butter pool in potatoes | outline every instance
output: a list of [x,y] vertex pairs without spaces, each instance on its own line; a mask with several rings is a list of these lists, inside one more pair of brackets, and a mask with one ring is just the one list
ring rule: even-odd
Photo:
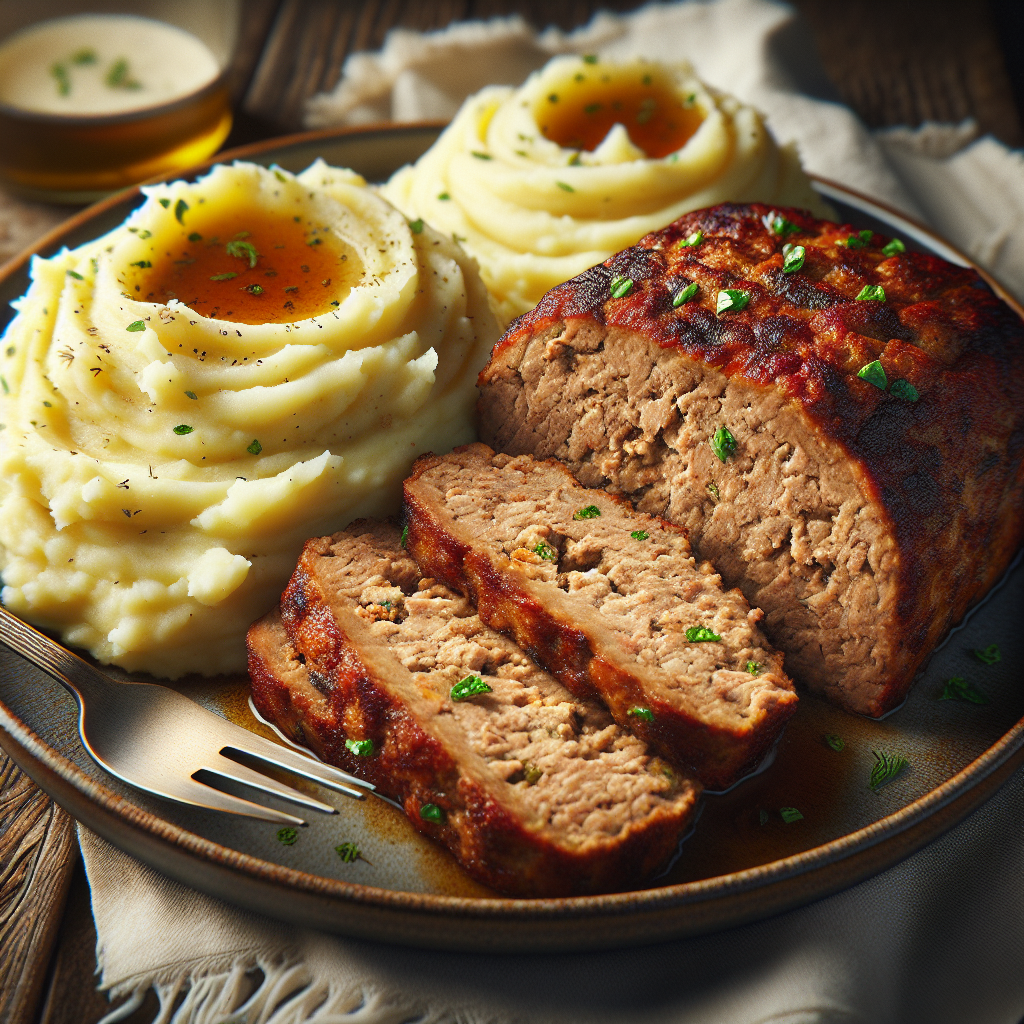
[[801,169],[794,149],[776,143],[756,110],[703,84],[688,65],[668,66],[638,61],[620,64],[591,57],[564,56],[553,59],[519,88],[489,87],[467,100],[450,126],[419,162],[396,173],[383,189],[383,194],[410,217],[421,217],[462,244],[477,260],[499,319],[506,322],[534,307],[547,291],[691,210],[726,202],[759,201],[827,212]]
[[498,333],[478,271],[451,239],[403,217],[353,173],[317,163],[298,176],[249,164],[221,165],[196,183],[175,182],[146,189],[146,202],[112,233],[79,248],[32,262],[32,282],[0,344],[0,556],[5,606],[107,662],[165,677],[242,670],[246,627],[276,602],[307,536],[334,531],[358,516],[387,514],[397,509],[399,485],[417,455],[471,441],[475,377]]

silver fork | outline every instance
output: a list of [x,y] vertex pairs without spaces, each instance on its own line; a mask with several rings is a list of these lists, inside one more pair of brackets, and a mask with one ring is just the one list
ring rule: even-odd
[[365,794],[354,785],[372,791],[374,786],[328,765],[288,749],[217,716],[171,688],[155,684],[115,681],[0,607],[0,641],[60,682],[76,697],[79,705],[79,734],[86,749],[101,766],[126,783],[160,797],[190,805],[244,815],[286,825],[306,825],[304,819],[228,794],[204,783],[204,778],[233,780],[308,808],[330,814],[337,813],[336,809],[246,766],[235,759],[241,755],[269,768],[284,769],[360,800]]

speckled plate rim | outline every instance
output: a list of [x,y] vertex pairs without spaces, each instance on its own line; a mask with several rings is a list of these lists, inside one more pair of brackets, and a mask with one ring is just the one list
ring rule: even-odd
[[[895,864],[950,829],[989,798],[1024,761],[1024,717],[952,778],[894,813],[828,843],[753,868],[694,882],[600,896],[529,900],[459,897],[413,893],[343,882],[293,869],[230,849],[173,824],[115,793],[63,756],[0,701],[0,745],[33,780],[85,826],[166,875],[209,894],[287,921],[364,938],[434,948],[515,952],[561,951],[618,947],[706,933],[761,919],[837,892]],[[992,277],[930,230],[888,206],[828,181],[816,179],[820,192],[888,222],[947,258],[976,269],[1022,318],[1024,310]],[[231,159],[271,158],[289,149],[348,139],[372,144],[383,137],[440,130],[438,122],[304,133],[230,151],[202,166]],[[24,267],[34,252],[49,250],[67,236],[139,192],[136,187],[110,197],[69,219],[0,269],[0,285]]]

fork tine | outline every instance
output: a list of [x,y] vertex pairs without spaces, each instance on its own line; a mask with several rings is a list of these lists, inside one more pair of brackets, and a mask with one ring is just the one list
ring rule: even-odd
[[197,780],[188,779],[182,781],[176,788],[176,793],[161,794],[173,799],[203,808],[231,813],[255,818],[281,825],[292,826],[306,826],[305,819],[237,797],[207,785]]
[[244,746],[224,745],[220,753],[229,757],[233,754],[245,755],[263,762],[292,772],[357,799],[362,799],[366,796],[361,790],[352,788],[351,782],[373,792],[374,786],[309,756],[294,752],[253,734],[252,739],[260,742],[251,742],[247,739]]
[[330,805],[303,794],[291,787],[221,755],[217,758],[216,765],[207,764],[192,776],[193,778],[206,772],[224,778],[243,783],[268,793],[296,803],[304,807],[330,814],[336,814],[337,810]]

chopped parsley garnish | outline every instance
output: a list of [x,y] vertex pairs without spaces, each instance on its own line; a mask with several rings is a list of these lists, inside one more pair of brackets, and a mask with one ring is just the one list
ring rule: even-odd
[[438,200],[444,201],[448,201],[452,198],[448,192],[443,192],[438,195]]
[[717,485],[713,482],[708,482],[706,487],[707,492],[714,498],[716,502],[720,500],[720,491]]
[[95,50],[91,48],[83,48],[72,55],[70,59],[73,64],[81,66],[96,64],[99,60]]
[[887,257],[891,257],[895,255],[906,251],[906,245],[898,238],[894,238],[884,246],[881,251]]
[[175,204],[174,214],[179,223],[183,224],[184,213],[188,211],[189,207],[188,203],[180,197]]
[[345,842],[334,848],[340,859],[345,863],[352,863],[361,858],[361,854],[357,845],[353,842]]
[[554,182],[558,187],[564,191],[572,193],[576,191],[574,187],[569,184],[565,182],[559,181]]
[[543,776],[543,771],[535,765],[529,762],[523,762],[524,772],[524,778],[529,786],[535,785]]
[[453,686],[450,691],[450,697],[452,701],[459,702],[478,695],[492,692],[492,688],[478,675],[470,674]]
[[170,204],[170,198],[160,198],[158,201],[163,208],[169,208]]
[[373,755],[375,751],[374,743],[371,739],[357,740],[349,738],[345,742],[346,748],[354,755],[360,757],[364,757]]
[[857,376],[867,382],[884,391],[887,387],[888,381],[884,368],[879,360],[875,360],[866,364],[857,372]]
[[792,222],[778,214],[769,214],[766,219],[766,224],[771,232],[777,236],[784,236],[788,234],[794,233],[800,230],[798,226]]
[[725,463],[727,459],[735,454],[737,448],[737,444],[736,440],[727,427],[721,426],[712,437],[709,442],[713,450],[721,462]]
[[894,778],[909,765],[908,759],[898,754],[889,754],[883,751],[873,751],[872,752],[876,760],[871,772],[869,786],[872,790],[877,791],[883,785]]
[[[83,275],[73,270],[67,270],[67,275],[77,280],[84,280]],[[131,265],[143,266],[141,265],[150,266],[152,265],[146,261],[140,261],[139,263]]]
[[407,544],[409,529],[408,525],[404,525],[402,530],[400,538],[400,545],[403,549],[406,548]]
[[289,827],[281,828],[277,833],[277,839],[284,845],[294,845],[298,837],[298,832],[295,828]]
[[962,677],[952,677],[946,681],[944,688],[938,699],[943,700],[957,700],[977,704],[990,704],[990,699],[972,683]]
[[488,160],[488,161],[493,159],[491,155],[483,152],[477,151],[471,151],[472,155],[478,159],[484,160]]
[[122,57],[114,61],[109,68],[104,80],[106,85],[111,88],[119,88],[131,90],[141,89],[141,83],[130,77],[130,66],[128,60]]
[[743,310],[748,304],[750,300],[750,293],[741,289],[723,289],[718,292],[716,313],[720,314],[727,312],[738,312]]
[[865,285],[855,298],[856,301],[877,301],[882,302],[886,301],[884,289],[881,285]]
[[239,275],[235,272],[221,273],[223,274],[212,275],[209,280],[217,282],[231,280]]
[[596,518],[601,515],[600,509],[595,505],[591,505],[580,508],[573,515],[573,519],[577,521]]
[[433,803],[422,804],[419,813],[422,820],[438,823],[442,822],[444,817],[444,813],[440,807]]
[[543,541],[539,541],[532,551],[544,560],[553,562],[557,560],[557,553],[554,548]]
[[839,752],[845,749],[845,741],[838,734],[828,734],[824,736],[825,743],[834,751]]
[[587,104],[584,108],[584,112],[589,115],[596,114],[602,108],[603,104],[599,103],[593,103]]
[[893,396],[913,403],[919,400],[919,394],[914,386],[904,379],[898,379],[890,386],[889,393]]
[[173,432],[177,435],[182,436],[190,434],[194,431],[194,427],[186,424],[179,424],[173,428]]
[[685,635],[688,642],[720,642],[722,638],[707,627],[701,626],[690,626],[685,631]]
[[643,541],[649,538],[648,532],[641,530],[635,530],[637,531],[632,531],[630,535],[632,539],[639,541]]
[[198,397],[193,391],[187,390],[183,393],[190,399],[193,400],[198,400]]
[[620,298],[628,296],[632,291],[634,282],[628,277],[619,275],[611,279],[610,286],[610,293],[613,298]]
[[697,229],[684,239],[681,239],[677,244],[677,248],[690,247],[694,247],[700,244],[704,238],[704,234],[701,229]]
[[691,283],[680,289],[673,298],[672,302],[672,306],[676,308],[690,301],[698,294],[699,287],[696,281]]
[[993,644],[983,649],[974,649],[972,653],[978,660],[987,665],[991,665],[1001,661],[1001,651],[997,645]]
[[253,283],[245,286],[241,289],[255,296],[263,295],[264,289],[259,283]]
[[806,253],[805,247],[801,245],[792,245],[788,242],[783,248],[784,259],[782,268],[784,273],[793,273],[801,269],[804,265]]
[[556,103],[559,101],[559,97],[557,93],[552,93],[547,96],[549,103]]
[[746,671],[752,675],[757,675],[760,669],[760,664],[756,661],[748,660],[746,664]]
[[257,456],[262,453],[262,446],[258,439],[253,439],[253,441],[248,445],[246,450],[250,455]]
[[145,324],[143,320],[137,320],[126,327],[126,331],[131,332],[140,332],[146,330]]
[[71,87],[70,77],[66,65],[60,62],[55,62],[50,69],[50,74],[56,80],[58,94],[62,96],[70,95]]
[[799,820],[802,820],[804,816],[802,814],[797,808],[791,807],[784,807],[779,809],[779,813],[785,823],[792,823]]
[[8,383],[4,377],[0,374],[0,387],[5,395],[10,395],[10,389]]
[[203,236],[197,232],[191,232],[187,237],[190,242],[196,242],[201,241]]
[[[152,263],[148,260],[141,260],[135,261],[128,264],[131,266],[138,267],[143,269],[152,267]],[[74,275],[77,277],[78,275]]]
[[410,229],[413,234],[418,234],[422,233],[424,226],[424,222],[422,218],[419,218],[410,222],[409,225]]
[[247,261],[250,269],[255,267],[260,255],[253,244],[247,241],[234,239],[226,244],[225,248],[227,255]]
[[598,59],[597,55],[591,54],[587,54],[582,57],[583,62],[592,65],[597,63]]
[[645,721],[650,722],[654,722],[654,715],[650,708],[638,706],[633,706],[627,710],[627,716],[636,717]]

